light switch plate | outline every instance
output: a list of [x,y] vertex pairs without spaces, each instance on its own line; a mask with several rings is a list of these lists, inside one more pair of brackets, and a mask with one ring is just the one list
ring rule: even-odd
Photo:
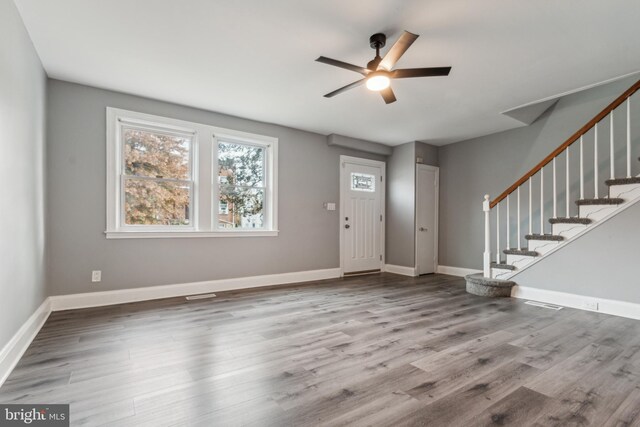
[[99,270],[95,270],[97,271],[92,271],[92,282],[100,282],[101,280],[101,271]]
[[327,211],[335,211],[336,209],[336,205],[335,203],[327,202],[323,204],[325,205],[324,206]]

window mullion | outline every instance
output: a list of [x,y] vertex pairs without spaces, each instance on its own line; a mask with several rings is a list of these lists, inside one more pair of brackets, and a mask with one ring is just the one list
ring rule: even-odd
[[197,144],[198,148],[194,151],[195,155],[194,164],[194,172],[198,178],[196,184],[196,188],[195,192],[197,195],[198,229],[202,231],[207,231],[211,230],[211,151],[210,143],[211,137],[211,131],[204,126],[198,128]]
[[210,205],[211,209],[210,219],[211,223],[211,230],[217,230],[219,227],[219,220],[218,216],[220,208],[220,186],[218,178],[219,163],[218,160],[218,139],[213,133],[209,139],[210,143],[210,153],[211,165],[210,169],[211,173],[210,177],[211,189],[210,193],[212,197]]

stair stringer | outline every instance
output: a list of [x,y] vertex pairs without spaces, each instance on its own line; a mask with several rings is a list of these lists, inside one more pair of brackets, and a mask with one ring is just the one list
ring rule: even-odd
[[[552,255],[552,254],[578,239],[616,216],[622,212],[640,202],[640,193],[634,198],[630,199],[621,204],[613,211],[604,217],[589,225],[583,230],[570,238],[556,244],[556,246],[546,252],[542,255],[537,257],[522,267],[514,271],[496,274],[494,278],[504,280],[511,280],[532,266]],[[624,199],[624,193],[622,196]]]

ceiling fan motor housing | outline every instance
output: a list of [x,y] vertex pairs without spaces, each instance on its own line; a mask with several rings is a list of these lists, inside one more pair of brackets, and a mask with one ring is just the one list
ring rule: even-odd
[[382,60],[379,54],[380,49],[384,47],[386,43],[386,35],[381,33],[376,33],[370,37],[370,46],[376,50],[376,55],[374,59],[367,63],[367,69],[373,71],[377,70],[379,64]]
[[370,44],[371,48],[375,49],[379,49],[384,47],[386,44],[386,35],[382,33],[376,33],[370,37]]

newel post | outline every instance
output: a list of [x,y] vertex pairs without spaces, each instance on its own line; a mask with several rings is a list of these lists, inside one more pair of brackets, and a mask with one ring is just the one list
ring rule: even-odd
[[484,277],[491,277],[491,269],[490,265],[491,261],[491,255],[490,220],[490,197],[488,194],[484,196],[483,209],[485,216],[485,244],[483,264],[483,273]]

